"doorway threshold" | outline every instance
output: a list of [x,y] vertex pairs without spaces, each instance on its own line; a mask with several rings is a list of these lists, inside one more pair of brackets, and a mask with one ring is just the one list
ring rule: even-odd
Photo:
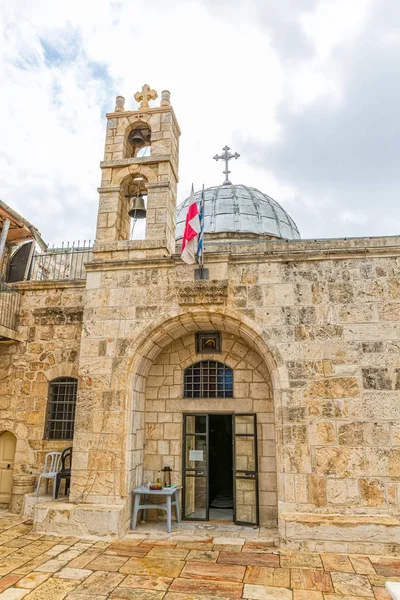
[[190,542],[199,543],[197,542],[230,546],[244,546],[248,547],[252,543],[259,542],[266,546],[270,546],[272,551],[278,544],[279,537],[277,528],[244,526],[236,525],[231,522],[227,523],[216,521],[212,523],[208,522],[192,522],[186,521],[179,524],[172,522],[172,531],[169,535],[166,528],[166,521],[153,522],[143,522],[137,526],[136,530],[129,533],[124,539],[148,540],[149,542],[157,540],[163,544],[167,543]]

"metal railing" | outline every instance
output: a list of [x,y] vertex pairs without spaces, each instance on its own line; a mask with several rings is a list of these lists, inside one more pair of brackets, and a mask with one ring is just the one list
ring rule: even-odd
[[59,247],[48,248],[45,252],[38,252],[34,254],[30,271],[29,279],[37,281],[67,280],[86,279],[86,271],[84,264],[91,261],[93,258],[91,242],[86,240],[82,242],[64,243]]
[[20,293],[16,290],[4,283],[0,281],[0,325],[9,329],[16,330],[16,322],[20,304]]

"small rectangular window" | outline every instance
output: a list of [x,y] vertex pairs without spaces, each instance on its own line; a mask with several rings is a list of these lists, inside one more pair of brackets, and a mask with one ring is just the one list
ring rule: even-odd
[[54,440],[73,440],[76,401],[77,391],[77,380],[69,377],[64,377],[53,380],[49,384],[49,392],[46,421],[45,434],[45,439]]
[[220,353],[222,344],[221,343],[221,332],[196,332],[196,352],[198,353],[207,354]]

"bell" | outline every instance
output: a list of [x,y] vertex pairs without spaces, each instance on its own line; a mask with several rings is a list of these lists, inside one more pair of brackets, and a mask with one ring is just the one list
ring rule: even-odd
[[129,140],[131,144],[135,147],[140,148],[146,145],[146,141],[141,131],[142,130],[136,129],[129,135]]
[[131,206],[128,212],[129,216],[134,219],[142,219],[146,217],[146,209],[143,196],[139,194],[139,195],[133,197],[131,202]]

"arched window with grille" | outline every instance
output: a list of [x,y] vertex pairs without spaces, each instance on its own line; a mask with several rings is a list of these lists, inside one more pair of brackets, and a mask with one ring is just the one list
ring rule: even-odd
[[192,365],[185,370],[184,377],[184,398],[233,398],[233,370],[224,364],[217,361],[210,360],[208,361],[200,361]]
[[76,401],[77,393],[77,379],[69,377],[60,377],[49,382],[49,391],[47,409],[45,432],[45,439],[54,440],[73,440]]

